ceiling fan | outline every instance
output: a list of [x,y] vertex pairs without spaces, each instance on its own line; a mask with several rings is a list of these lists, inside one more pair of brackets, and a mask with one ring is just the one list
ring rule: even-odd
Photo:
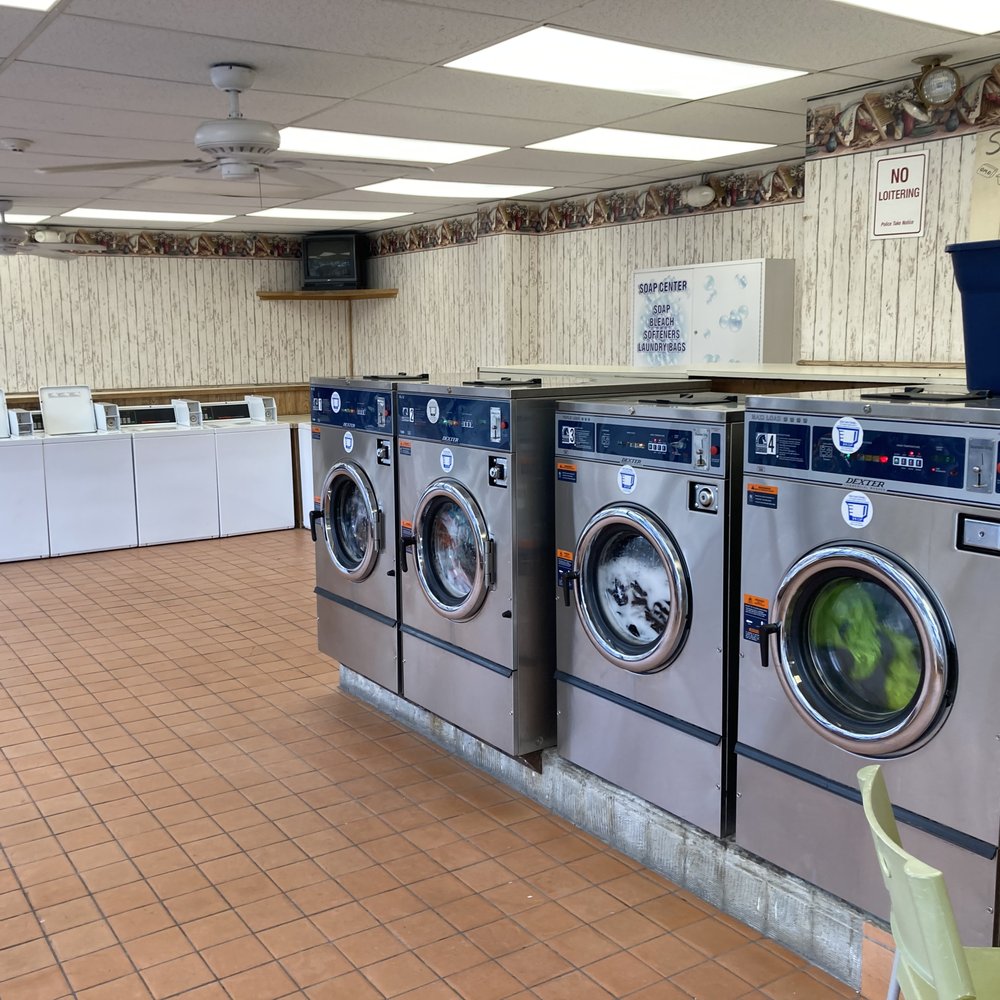
[[14,205],[10,199],[0,198],[0,256],[28,255],[46,257],[54,259],[67,260],[82,253],[105,253],[105,247],[91,244],[75,244],[47,241],[40,243],[33,242],[27,230],[6,222],[5,214]]
[[229,110],[226,118],[204,121],[195,131],[194,146],[211,159],[151,160],[118,161],[36,168],[36,174],[57,175],[101,171],[145,170],[151,168],[179,167],[200,174],[212,173],[225,180],[245,181],[263,176],[307,188],[305,193],[316,196],[318,188],[328,192],[332,186],[311,172],[333,162],[370,166],[379,165],[432,171],[430,167],[368,160],[352,160],[327,157],[317,161],[275,158],[280,145],[279,128],[268,122],[244,118],[240,110],[239,95],[252,87],[256,73],[252,66],[234,63],[218,63],[209,68],[212,85],[229,97]]

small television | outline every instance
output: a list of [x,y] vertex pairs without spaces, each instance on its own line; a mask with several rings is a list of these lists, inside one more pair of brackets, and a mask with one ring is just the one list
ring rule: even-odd
[[303,290],[322,290],[357,289],[366,287],[366,267],[368,252],[368,235],[360,232],[335,231],[307,234],[302,239]]

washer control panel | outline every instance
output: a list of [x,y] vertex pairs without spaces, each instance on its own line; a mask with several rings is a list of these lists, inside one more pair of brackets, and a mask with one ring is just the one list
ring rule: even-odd
[[568,455],[588,455],[626,464],[674,467],[678,469],[721,473],[724,463],[724,435],[719,427],[677,422],[666,423],[645,419],[628,421],[612,420],[607,421],[559,413],[556,419],[556,449],[558,453]]
[[394,432],[391,392],[313,385],[311,389],[311,422],[315,424],[390,434]]
[[399,393],[397,406],[398,432],[406,437],[503,451],[511,448],[511,405],[509,401],[448,395],[436,396],[412,393]]
[[746,473],[771,471],[783,477],[834,484],[852,488],[1000,503],[1000,431],[979,427],[942,426],[924,422],[908,422],[871,418],[833,420],[828,416],[747,412]]

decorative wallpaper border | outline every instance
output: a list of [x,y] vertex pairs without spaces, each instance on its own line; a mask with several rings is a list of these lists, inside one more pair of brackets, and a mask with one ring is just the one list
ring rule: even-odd
[[837,95],[836,101],[817,99],[807,104],[807,158],[827,157],[948,138],[953,136],[995,128],[1000,124],[1000,64],[990,60],[956,68],[963,82],[953,102],[946,107],[935,109],[923,105],[916,93],[916,80],[897,82],[875,89],[871,86]]
[[[548,233],[651,220],[706,214],[804,200],[804,160],[691,179],[659,183],[648,187],[606,192],[580,199],[555,201],[547,203],[504,202],[479,210],[478,214],[461,216],[403,229],[382,231],[371,238],[372,256],[385,256],[475,242],[482,236],[501,233]],[[686,191],[711,187],[715,196],[707,206],[697,207],[685,201]]]
[[[109,254],[130,256],[254,259],[296,259],[301,257],[301,239],[297,236],[244,233],[204,233],[149,231],[140,232],[97,230],[63,231],[64,242],[78,246],[94,245],[103,246]],[[37,231],[49,227],[26,227],[32,236]]]

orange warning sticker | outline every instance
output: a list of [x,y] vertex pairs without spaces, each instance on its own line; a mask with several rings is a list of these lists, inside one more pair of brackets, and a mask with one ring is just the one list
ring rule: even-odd
[[574,555],[572,551],[568,550],[557,549],[556,552],[557,559],[564,560],[571,562],[573,561]]
[[574,463],[568,463],[558,462],[556,467],[560,470],[571,471],[576,471],[577,467]]
[[748,507],[759,507],[777,509],[779,488],[775,486],[753,483],[746,483],[746,501]]
[[749,594],[744,594],[744,603],[749,606],[766,610],[769,606],[768,599]]
[[777,495],[779,491],[779,487],[752,483],[747,483],[747,490],[751,492],[772,495]]
[[400,523],[402,529],[409,531],[412,531],[413,527],[413,521],[402,520]]

